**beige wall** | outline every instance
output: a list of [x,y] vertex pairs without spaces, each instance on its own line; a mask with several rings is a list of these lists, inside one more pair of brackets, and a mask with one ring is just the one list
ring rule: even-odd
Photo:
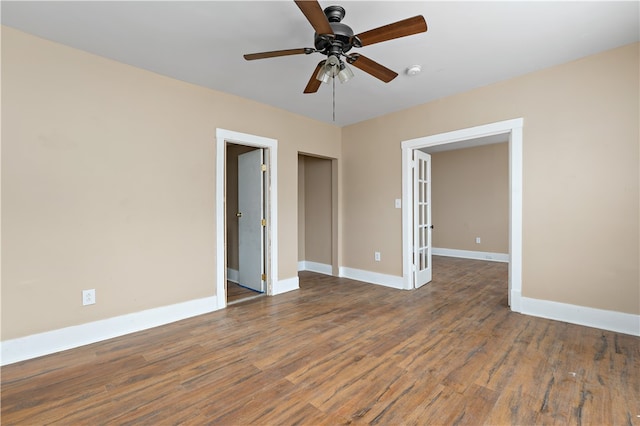
[[[432,222],[434,226],[432,243],[434,247],[451,249],[501,253],[509,253],[509,171],[508,142],[462,149],[432,153]],[[475,238],[481,237],[481,243],[476,245]]]
[[[558,66],[343,128],[344,211],[343,266],[396,275],[402,275],[401,224],[400,210],[393,208],[393,200],[401,195],[401,141],[519,117],[524,117],[523,140],[523,272],[522,296],[635,314],[640,314],[639,235],[639,132],[639,44],[637,43]],[[383,250],[382,262],[373,262],[373,251],[377,248]]]
[[[297,164],[299,151],[340,159],[340,128],[240,98],[174,80],[2,27],[2,336],[4,340],[214,295],[215,291],[215,131],[220,128],[278,139],[279,280],[297,276]],[[81,307],[81,289],[96,288],[97,305]]]
[[[191,85],[95,56],[2,27],[2,340],[18,337],[209,296],[215,295],[215,129],[221,128],[278,139],[279,280],[297,276],[298,244],[298,151],[338,160],[338,229],[339,265],[401,276],[401,212],[392,201],[401,196],[400,141],[517,117],[524,117],[523,296],[630,313],[640,314],[639,140],[639,44],[635,44],[371,120],[341,129],[252,101]],[[88,307],[80,306],[81,289],[96,288],[98,304]],[[382,262],[373,262],[373,251],[382,251]]]
[[332,164],[331,160],[307,156],[302,156],[304,163],[304,176],[303,180],[304,190],[304,221],[305,227],[303,235],[304,256],[303,260],[315,262],[331,266],[332,260],[332,181]]

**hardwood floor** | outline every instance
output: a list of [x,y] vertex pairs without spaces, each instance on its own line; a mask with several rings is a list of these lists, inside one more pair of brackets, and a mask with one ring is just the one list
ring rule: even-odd
[[2,424],[109,424],[324,425],[358,423],[394,425],[515,424],[640,425],[640,338],[512,313],[507,306],[507,264],[434,257],[434,282],[416,291],[405,291],[310,273],[300,273],[300,290],[275,296],[259,298],[187,320],[2,368]]

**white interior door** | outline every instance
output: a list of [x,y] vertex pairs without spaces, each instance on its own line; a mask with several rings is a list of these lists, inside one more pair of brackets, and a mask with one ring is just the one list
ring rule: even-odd
[[414,150],[413,194],[414,210],[413,220],[414,222],[414,236],[413,240],[414,254],[414,287],[418,288],[432,280],[432,245],[431,243],[433,227],[431,221],[431,155],[418,150]]
[[263,226],[264,212],[263,149],[257,149],[238,156],[238,204],[239,248],[239,263],[238,280],[240,285],[261,292],[265,292],[265,282],[263,278],[264,268],[264,239]]

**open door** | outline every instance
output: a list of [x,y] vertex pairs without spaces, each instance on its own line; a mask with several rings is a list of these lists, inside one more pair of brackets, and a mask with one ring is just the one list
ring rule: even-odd
[[263,149],[256,149],[238,156],[238,244],[239,248],[238,269],[238,281],[240,285],[259,292],[265,291],[264,236],[264,228],[266,224],[264,218],[264,186]]
[[433,226],[431,222],[431,155],[418,150],[414,150],[413,191],[414,214],[413,215],[414,222],[413,253],[415,277],[414,278],[414,287],[418,288],[432,280],[432,232]]

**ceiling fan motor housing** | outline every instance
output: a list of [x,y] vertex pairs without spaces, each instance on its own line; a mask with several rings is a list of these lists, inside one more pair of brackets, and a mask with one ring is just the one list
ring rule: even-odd
[[314,44],[316,49],[323,54],[334,54],[339,55],[348,52],[352,47],[352,41],[354,34],[352,28],[340,22],[344,18],[346,11],[340,6],[333,5],[324,9],[324,12],[334,33],[333,37],[323,34],[315,34]]

